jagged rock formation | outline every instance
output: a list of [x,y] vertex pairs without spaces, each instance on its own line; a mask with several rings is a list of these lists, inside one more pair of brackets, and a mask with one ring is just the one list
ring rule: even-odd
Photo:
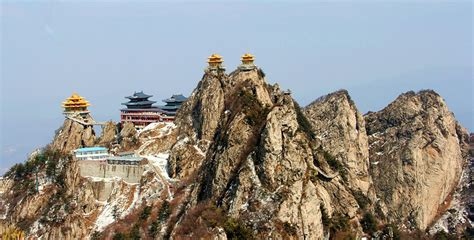
[[170,176],[181,178],[181,179],[191,175],[201,164],[207,151],[210,142],[213,138],[219,123],[220,115],[224,110],[224,85],[229,82],[228,76],[219,71],[219,73],[209,74],[202,79],[187,101],[183,104],[177,114],[175,122],[178,127],[177,131],[178,135],[178,143],[173,146],[170,158],[169,165]]
[[104,125],[102,131],[100,138],[98,140],[98,144],[101,145],[110,145],[116,141],[116,138],[118,134],[117,127],[116,123],[112,122],[113,121],[109,121],[105,123],[105,127]]
[[122,127],[122,128],[120,132],[121,137],[126,138],[131,138],[137,135],[137,132],[133,123],[129,122],[125,122]]
[[381,210],[389,221],[404,224],[409,227],[424,229],[443,211],[443,205],[455,188],[459,181],[465,160],[467,132],[459,125],[441,97],[433,91],[422,91],[418,93],[408,92],[400,96],[386,108],[376,113],[370,113],[366,115],[366,126],[369,139],[369,149],[371,166],[370,172],[374,180],[375,189],[380,202]]
[[130,151],[134,150],[138,148],[138,134],[136,129],[132,122],[124,122],[126,123],[122,124],[119,136],[119,151]]
[[[289,237],[282,226],[293,229],[292,236],[319,239],[323,237],[325,228],[322,222],[322,208],[331,216],[336,213],[356,217],[358,205],[350,190],[344,186],[344,180],[335,173],[332,180],[317,176],[322,167],[329,173],[325,157],[317,153],[317,145],[302,128],[297,116],[299,110],[290,96],[279,89],[278,85],[270,86],[266,82],[260,69],[250,71],[235,71],[229,75],[218,75],[206,74],[198,87],[178,115],[179,141],[172,150],[169,163],[171,175],[182,179],[192,176],[197,176],[196,184],[192,185],[190,197],[191,205],[211,201],[226,210],[231,217],[242,220],[262,238],[276,238]],[[212,102],[213,111],[201,111],[197,109],[203,101]],[[201,149],[204,154],[197,158],[193,149]],[[209,142],[205,147],[197,145],[203,141]],[[321,168],[314,165],[317,161]]]
[[[5,179],[1,179],[6,189],[0,193],[0,235],[2,229],[17,228],[22,230],[27,236],[48,239],[88,239],[97,231],[102,231],[106,226],[122,216],[126,216],[141,206],[142,202],[150,201],[158,202],[169,197],[169,190],[167,185],[154,167],[148,167],[139,186],[127,183],[118,178],[110,179],[102,179],[81,177],[78,163],[69,156],[70,152],[62,153],[56,151],[64,151],[64,148],[54,148],[53,143],[59,143],[63,139],[75,139],[74,136],[82,136],[88,129],[83,127],[83,132],[69,131],[64,131],[57,135],[52,144],[44,149],[35,152],[21,169],[12,172]],[[109,185],[111,194],[104,200],[99,201],[104,185]],[[136,131],[127,125],[123,133],[128,138],[135,137]],[[70,127],[70,120],[66,120],[65,126],[60,129],[73,129],[78,126]],[[163,133],[161,137],[165,137],[168,133]],[[31,171],[37,171],[34,176]],[[145,132],[146,136],[152,133]],[[73,136],[67,136],[68,132]]]
[[176,126],[172,123],[154,123],[148,127],[143,129],[143,131],[138,135],[140,146],[136,153],[143,155],[150,155],[158,153],[163,153],[168,151],[176,142],[176,136],[177,138],[176,130]]
[[343,163],[348,172],[349,183],[353,189],[357,189],[367,195],[371,186],[371,179],[369,173],[369,163],[368,140],[365,127],[365,122],[363,116],[357,109],[346,90],[341,90],[320,98],[304,108],[304,112],[311,124],[315,135],[320,141],[324,149],[335,157],[339,161]]
[[[50,173],[39,172],[36,179],[40,184],[38,193],[34,189],[35,184],[27,174],[23,179],[11,178],[15,183],[2,197],[7,203],[7,207],[4,218],[0,218],[0,226],[5,226],[9,224],[13,224],[26,232],[28,236],[42,236],[47,239],[72,239],[85,238],[89,233],[87,221],[77,212],[89,209],[96,209],[95,202],[90,188],[86,186],[80,186],[84,183],[79,177],[79,173],[76,164],[66,157],[57,158],[52,154],[48,156],[49,161],[56,162],[54,170],[51,169],[47,171],[54,171],[58,175],[53,175]],[[45,166],[37,165],[40,170]],[[15,204],[18,200],[22,204]],[[29,163],[36,160],[30,159]]]
[[62,127],[58,131],[51,145],[52,148],[68,154],[73,150],[78,148],[83,147],[93,146],[96,140],[95,133],[92,125],[86,126],[72,120],[66,119]]
[[[269,85],[261,68],[236,70],[228,75],[221,70],[207,71],[189,99],[178,112],[175,123],[158,123],[150,125],[138,133],[130,122],[120,126],[108,121],[100,138],[96,140],[92,129],[67,119],[49,148],[68,154],[75,148],[97,144],[110,146],[114,152],[134,150],[149,160],[139,183],[129,184],[117,178],[109,179],[80,176],[77,163],[65,156],[50,151],[46,157],[32,157],[32,163],[11,172],[4,181],[10,182],[0,193],[0,230],[10,226],[22,229],[30,236],[57,239],[113,238],[117,233],[131,233],[136,237],[162,239],[200,238],[209,239],[224,239],[252,235],[260,239],[316,239],[354,237],[372,233],[378,229],[367,229],[366,215],[377,215],[379,227],[391,223],[424,229],[449,205],[449,195],[457,185],[467,151],[465,130],[458,124],[442,99],[432,91],[404,94],[380,112],[361,115],[346,91],[339,91],[320,98],[302,110],[287,92],[282,92],[277,84]],[[35,192],[34,171],[39,173],[39,190]],[[103,195],[103,185],[110,186],[109,194]]]

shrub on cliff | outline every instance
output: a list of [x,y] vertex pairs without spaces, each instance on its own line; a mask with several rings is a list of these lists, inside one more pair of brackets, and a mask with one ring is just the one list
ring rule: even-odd
[[251,231],[241,222],[237,220],[230,218],[228,218],[224,225],[224,229],[226,233],[228,239],[234,240],[247,239],[254,239]]
[[158,217],[160,222],[162,223],[166,221],[169,217],[171,213],[170,205],[168,201],[164,200],[166,201],[163,201],[162,205],[158,213]]
[[324,150],[323,149],[323,154],[326,161],[329,165],[334,171],[338,171],[343,180],[346,182],[348,181],[347,172],[347,171],[339,160],[336,159],[333,155],[328,152]]
[[377,222],[374,216],[370,213],[365,213],[360,223],[361,223],[364,232],[369,233],[371,234],[377,230]]
[[295,101],[293,101],[297,117],[297,121],[299,125],[299,129],[304,132],[307,136],[311,140],[315,139],[315,135],[311,124],[310,122],[304,114],[301,108],[297,102]]
[[357,191],[353,191],[352,193],[360,208],[364,209],[368,208],[366,207],[371,204],[371,202],[369,198],[363,194],[360,190],[355,190]]
[[144,221],[145,220],[149,217],[152,209],[151,206],[145,206],[145,207],[140,215],[140,220]]

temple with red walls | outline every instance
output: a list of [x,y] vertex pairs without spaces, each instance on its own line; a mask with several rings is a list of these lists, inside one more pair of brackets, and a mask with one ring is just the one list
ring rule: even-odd
[[136,92],[131,96],[127,96],[128,102],[121,104],[126,106],[126,108],[120,110],[121,114],[120,118],[122,123],[128,122],[132,122],[136,128],[140,129],[146,126],[151,123],[161,121],[161,109],[152,105],[157,102],[148,100],[153,95],[148,95],[142,92]]
[[149,100],[153,95],[148,95],[140,91],[141,92],[136,92],[131,96],[124,97],[130,100],[129,101],[121,104],[126,106],[126,108],[120,110],[122,115],[120,117],[121,123],[130,122],[134,124],[137,129],[141,129],[151,123],[158,122],[170,122],[174,121],[175,116],[176,112],[187,98],[180,94],[173,95],[171,98],[163,100],[166,104],[165,106],[153,106],[157,102]]

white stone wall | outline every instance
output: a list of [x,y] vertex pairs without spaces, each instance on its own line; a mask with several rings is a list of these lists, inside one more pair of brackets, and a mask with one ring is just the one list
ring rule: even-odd
[[139,183],[142,175],[145,170],[145,166],[141,165],[121,165],[109,164],[101,162],[95,161],[80,160],[78,161],[80,169],[81,176],[87,177],[110,178],[118,177],[122,178],[125,182],[130,183]]

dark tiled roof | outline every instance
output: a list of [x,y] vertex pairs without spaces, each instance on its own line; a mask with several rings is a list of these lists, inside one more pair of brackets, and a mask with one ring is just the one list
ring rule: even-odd
[[141,92],[135,92],[132,96],[128,96],[124,98],[133,99],[144,99],[152,97],[154,95],[148,95],[144,93],[142,92],[144,91],[139,91]]
[[162,101],[167,103],[170,102],[183,102],[187,100],[187,98],[181,94],[176,94],[172,95],[172,97],[164,100]]
[[175,116],[176,114],[176,112],[175,111],[171,111],[161,110],[162,113],[168,116]]
[[180,108],[180,106],[178,105],[174,105],[170,106],[159,106],[160,109],[165,110],[176,110]]
[[138,101],[136,102],[132,102],[122,103],[122,105],[131,106],[149,105],[152,104],[156,103],[156,101]]

